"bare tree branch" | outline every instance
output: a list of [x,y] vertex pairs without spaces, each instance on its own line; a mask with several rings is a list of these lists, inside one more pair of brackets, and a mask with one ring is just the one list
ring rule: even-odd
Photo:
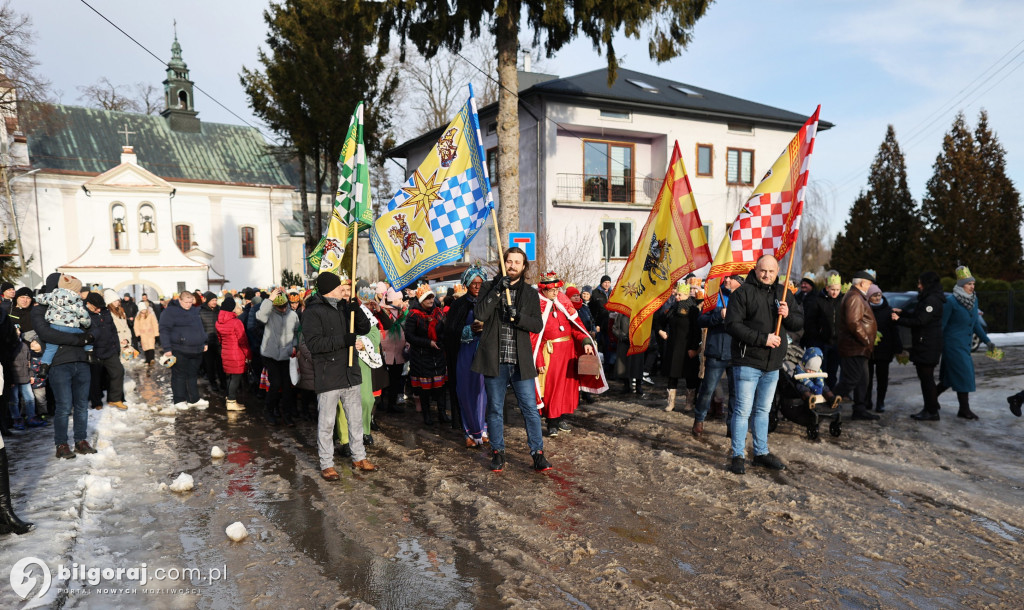
[[25,102],[42,102],[49,101],[49,83],[36,73],[38,64],[31,49],[34,36],[29,15],[20,14],[12,8],[10,0],[5,0],[0,6],[0,112],[13,113],[19,100]]

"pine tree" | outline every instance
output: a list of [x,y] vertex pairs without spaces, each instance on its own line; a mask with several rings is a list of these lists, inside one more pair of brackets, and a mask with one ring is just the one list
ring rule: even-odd
[[977,175],[979,184],[975,188],[978,211],[977,220],[972,222],[980,232],[979,250],[965,254],[973,273],[986,277],[1012,280],[1021,276],[1023,256],[1020,228],[1024,217],[1019,194],[1006,172],[1005,151],[988,125],[988,113],[982,109],[974,135],[976,151],[975,158],[979,166]]
[[850,215],[847,221],[843,232],[836,237],[832,250],[829,268],[838,270],[844,279],[849,279],[854,272],[870,267],[870,256],[872,252],[876,251],[872,221],[873,214],[870,195],[862,191],[858,196],[850,210]]
[[908,187],[905,158],[896,139],[894,127],[889,125],[883,142],[870,170],[868,195],[871,199],[872,215],[871,225],[873,236],[866,266],[876,271],[878,284],[886,289],[894,289],[906,283],[908,276],[917,276],[907,265],[913,243],[910,238],[916,231],[916,225],[920,222],[918,209]]
[[[959,264],[971,262],[970,258],[979,251],[977,198],[975,193],[979,163],[975,157],[975,141],[961,112],[956,116],[950,131],[944,135],[942,149],[933,166],[933,175],[927,183],[926,194],[922,201],[922,219],[924,226],[922,245],[924,249],[925,258],[931,261],[931,268],[941,275],[950,275]],[[978,269],[972,268],[973,273],[979,273]]]

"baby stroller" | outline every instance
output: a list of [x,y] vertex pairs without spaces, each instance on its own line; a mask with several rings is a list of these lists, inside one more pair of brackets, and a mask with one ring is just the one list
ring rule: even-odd
[[824,383],[827,373],[820,371],[821,353],[818,348],[809,348],[805,350],[796,345],[790,345],[779,378],[769,417],[769,432],[774,431],[783,418],[804,427],[809,440],[819,439],[819,426],[825,420],[830,420],[829,432],[834,438],[842,434],[842,426],[839,401]]

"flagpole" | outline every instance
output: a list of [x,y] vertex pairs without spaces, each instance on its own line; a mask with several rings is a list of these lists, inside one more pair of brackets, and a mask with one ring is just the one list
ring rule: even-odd
[[[788,290],[791,271],[796,248],[795,249],[795,242],[789,253],[789,260],[785,277],[783,284],[783,289],[782,302],[785,302],[786,296]],[[779,335],[781,330],[781,326],[783,318],[780,313],[778,317],[775,329],[775,334]]]
[[[501,238],[496,215],[493,206],[491,209],[491,217],[493,221],[494,231],[496,236],[497,252],[502,277],[506,275],[506,270],[504,260],[501,251]],[[508,306],[511,307],[512,303],[510,292],[508,288],[506,288],[505,293]]]

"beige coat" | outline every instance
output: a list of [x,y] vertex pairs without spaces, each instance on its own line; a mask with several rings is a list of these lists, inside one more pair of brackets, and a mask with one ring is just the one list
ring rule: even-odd
[[155,349],[155,340],[159,333],[159,325],[156,317],[151,311],[140,311],[136,316],[133,327],[135,333],[140,339],[143,351],[153,349]]

